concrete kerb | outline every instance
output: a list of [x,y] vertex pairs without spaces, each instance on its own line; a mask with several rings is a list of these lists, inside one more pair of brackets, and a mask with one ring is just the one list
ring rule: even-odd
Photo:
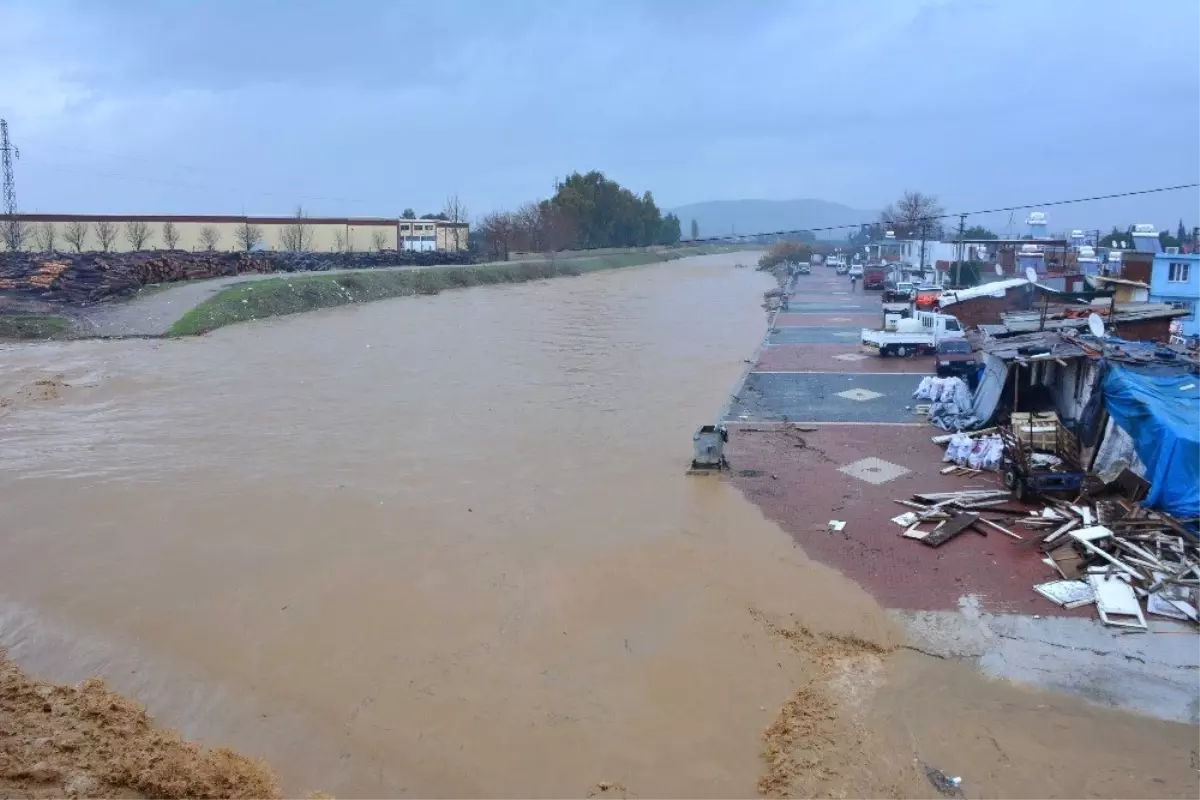
[[910,649],[935,657],[971,664],[993,678],[1018,682],[1082,698],[1101,705],[1195,725],[1200,723],[1200,676],[1194,631],[1183,624],[1162,620],[1151,620],[1148,633],[1128,633],[1107,627],[1092,617],[1047,617],[982,611],[979,597],[961,597],[957,611],[889,611],[906,629]]
[[759,360],[763,351],[766,348],[777,318],[783,309],[780,305],[770,316],[763,337],[730,391],[714,422],[715,425],[721,425],[728,417],[733,407],[739,400],[740,392],[750,374]]

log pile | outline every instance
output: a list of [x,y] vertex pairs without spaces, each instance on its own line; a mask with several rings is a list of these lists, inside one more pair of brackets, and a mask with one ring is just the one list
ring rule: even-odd
[[0,253],[0,291],[13,292],[42,300],[84,305],[133,293],[143,285],[255,273],[321,271],[333,269],[364,269],[397,266],[424,266],[473,263],[472,254],[434,251],[392,251],[361,253],[221,252],[142,251],[121,253],[88,252],[67,254]]

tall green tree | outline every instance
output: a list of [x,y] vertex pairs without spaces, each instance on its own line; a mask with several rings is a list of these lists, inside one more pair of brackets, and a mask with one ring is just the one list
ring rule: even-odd
[[970,239],[997,239],[998,237],[995,233],[985,227],[976,225],[964,230],[963,234],[963,238]]
[[1175,237],[1180,244],[1185,243],[1189,240],[1189,236],[1182,219],[1180,217]]
[[660,228],[658,237],[656,243],[662,245],[671,245],[679,243],[681,236],[681,225],[680,220],[674,213],[668,213],[663,219]]
[[692,219],[690,223],[690,239],[695,240],[699,238],[699,226],[697,220]]
[[564,218],[566,227],[573,231],[574,239],[570,246],[575,248],[627,247],[678,242],[680,237],[679,220],[673,215],[663,216],[650,192],[644,192],[640,197],[596,170],[583,174],[574,172],[559,184],[556,193],[548,202],[551,208]]

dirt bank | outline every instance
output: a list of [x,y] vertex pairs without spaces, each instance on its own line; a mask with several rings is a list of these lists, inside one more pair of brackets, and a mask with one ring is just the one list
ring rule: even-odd
[[0,797],[138,797],[271,798],[281,796],[274,774],[264,765],[223,748],[209,749],[183,740],[175,732],[155,727],[142,707],[106,689],[102,681],[91,679],[71,688],[33,680],[0,654]]

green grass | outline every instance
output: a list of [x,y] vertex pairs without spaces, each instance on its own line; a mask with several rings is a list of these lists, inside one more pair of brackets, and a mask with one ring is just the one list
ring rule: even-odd
[[659,252],[636,252],[544,261],[497,263],[474,266],[391,270],[373,269],[334,274],[287,276],[233,285],[199,304],[173,325],[167,335],[174,337],[196,335],[241,322],[355,303],[422,294],[431,295],[450,289],[492,284],[517,283],[563,276],[575,276],[592,271],[642,265],[719,251],[719,248],[691,247]]
[[21,339],[28,340],[60,338],[70,329],[70,320],[65,317],[57,315],[34,315],[0,315],[0,339]]

